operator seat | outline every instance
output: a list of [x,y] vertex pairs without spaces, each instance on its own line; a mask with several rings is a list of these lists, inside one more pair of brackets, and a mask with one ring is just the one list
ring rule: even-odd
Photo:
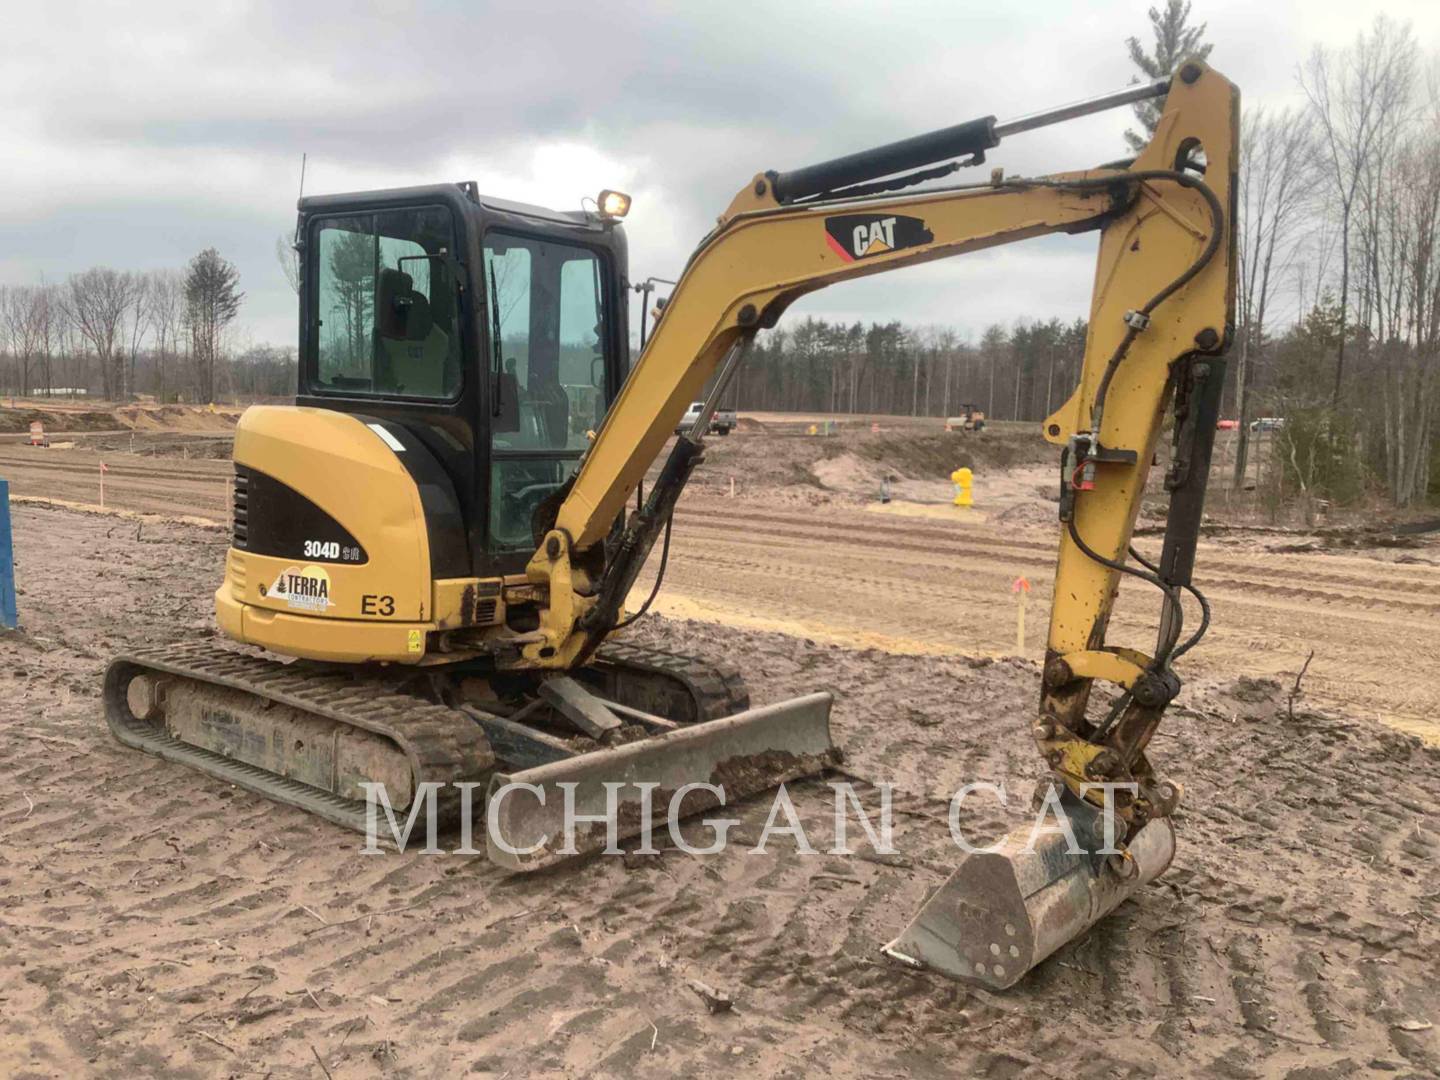
[[[411,275],[395,268],[382,268],[379,275],[376,321],[378,342],[375,385],[377,390],[427,397],[450,397],[458,387],[458,360],[452,355],[450,336],[442,326],[454,327],[453,308],[448,288],[439,288],[434,306],[425,294],[414,289]],[[445,310],[443,322],[435,317],[442,306]]]

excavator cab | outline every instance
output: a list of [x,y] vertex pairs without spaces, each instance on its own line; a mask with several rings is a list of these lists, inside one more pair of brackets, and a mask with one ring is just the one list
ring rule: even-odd
[[[373,830],[377,783],[391,809],[414,814],[431,798],[431,812],[453,825],[484,812],[489,857],[512,870],[533,869],[608,845],[606,831],[575,833],[574,820],[609,812],[623,837],[638,831],[654,796],[654,820],[697,813],[837,764],[827,692],[753,709],[740,672],[705,659],[606,639],[621,618],[599,629],[588,655],[562,671],[528,668],[521,649],[533,644],[551,593],[535,587],[526,570],[627,376],[626,247],[617,212],[560,212],[480,196],[472,183],[302,198],[299,207],[300,294],[299,381],[295,406],[251,406],[236,427],[233,536],[216,602],[217,622],[230,640],[299,660],[288,664],[201,642],[116,659],[106,675],[107,720],[119,740],[363,832]],[[602,559],[625,522],[624,507],[600,534]],[[461,802],[458,791],[479,786],[485,795]],[[685,806],[666,807],[677,791]]]
[[562,212],[480,196],[471,182],[375,192],[305,197],[301,202],[297,234],[301,253],[300,383],[296,405],[349,414],[419,443],[428,458],[426,515],[432,539],[451,529],[437,577],[492,577],[521,572],[537,541],[531,528],[538,509],[570,477],[625,377],[628,355],[625,294],[627,254],[623,227],[612,218],[580,211]]

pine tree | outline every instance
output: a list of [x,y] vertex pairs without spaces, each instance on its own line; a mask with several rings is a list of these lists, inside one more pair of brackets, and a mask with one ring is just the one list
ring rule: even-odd
[[[1203,23],[1196,27],[1189,26],[1191,0],[1167,0],[1164,10],[1149,8],[1148,15],[1154,40],[1153,51],[1147,54],[1138,37],[1131,36],[1126,41],[1130,60],[1150,81],[1170,77],[1184,59],[1206,60],[1213,46],[1202,42],[1208,24]],[[1126,130],[1125,138],[1131,150],[1138,152],[1146,146],[1152,137],[1162,112],[1164,98],[1153,98],[1135,103],[1133,107],[1143,131]],[[1140,78],[1132,78],[1132,83],[1140,82]]]
[[215,373],[221,350],[224,330],[237,315],[245,294],[238,290],[239,271],[213,248],[208,248],[193,257],[187,269],[183,285],[186,322],[190,331],[192,355],[196,370],[197,401],[213,402],[215,398]]

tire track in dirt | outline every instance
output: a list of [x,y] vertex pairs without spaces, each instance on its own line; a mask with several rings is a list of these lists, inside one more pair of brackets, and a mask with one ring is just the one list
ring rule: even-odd
[[[676,599],[703,601],[711,618],[749,617],[748,626],[784,619],[802,634],[809,623],[843,630],[847,640],[930,648],[988,652],[1011,651],[1009,580],[1018,571],[1030,576],[1037,608],[1049,600],[1055,543],[1044,535],[982,523],[963,532],[922,519],[904,519],[833,506],[802,514],[781,506],[700,495],[687,498],[680,509],[670,590],[662,594],[662,610],[677,611]],[[1440,700],[1440,668],[1426,659],[1440,652],[1431,618],[1440,612],[1440,571],[1346,556],[1277,556],[1203,541],[1197,578],[1217,605],[1217,619],[1205,646],[1191,655],[1191,662],[1219,675],[1242,671],[1278,675],[1298,669],[1314,637],[1319,652],[1307,678],[1307,691],[1387,716],[1411,730],[1431,731]],[[160,469],[147,459],[124,465],[106,484],[111,504],[156,513],[192,513],[227,521],[226,462],[168,463]],[[50,473],[23,472],[36,453],[24,447],[8,450],[18,463],[16,492],[95,499],[94,461],[67,457]],[[1125,592],[1116,619],[1117,629],[1147,635],[1149,601]],[[720,583],[691,561],[719,558],[722,551],[733,552]],[[1394,679],[1393,658],[1404,655],[1414,677]],[[784,579],[810,574],[802,602]],[[814,583],[817,565],[835,570],[827,590]],[[846,602],[846,589],[866,594],[865,612]]]
[[[1323,603],[1375,606],[1440,615],[1440,601],[1409,600],[1378,592],[1355,591],[1347,593],[1310,588],[1299,584],[1274,584],[1272,576],[1247,578],[1207,574],[1202,583],[1207,594],[1228,589],[1249,594],[1258,592],[1281,598]],[[884,551],[922,552],[940,559],[968,560],[975,558],[1004,562],[1010,566],[1022,565],[1034,571],[1044,571],[1053,577],[1055,545],[1003,545],[963,539],[946,547],[892,540],[885,541]],[[814,547],[813,535],[797,531],[758,527],[747,523],[743,531],[746,538],[765,536],[782,543],[765,546]],[[697,531],[712,539],[722,539],[735,533],[731,525],[710,519],[699,518],[682,522],[688,530]],[[874,540],[848,533],[833,538],[821,537],[828,547],[862,548],[873,555],[877,545]],[[1394,582],[1394,591],[1414,594],[1414,585]]]
[[234,474],[229,463],[216,463],[219,467],[201,467],[193,469],[168,468],[159,466],[117,463],[117,456],[96,454],[93,461],[84,464],[68,461],[34,460],[16,460],[21,456],[0,454],[0,465],[23,472],[58,473],[73,475],[91,475],[98,471],[99,461],[106,460],[107,482],[118,479],[132,479],[138,481],[204,481],[225,480]]
[[[1008,590],[1014,564],[997,569],[987,580],[973,577],[964,588],[848,576],[843,592],[837,592],[836,572],[763,561],[746,551],[731,559],[711,549],[693,566],[674,552],[667,580],[671,583],[658,604],[661,611],[734,622],[747,628],[784,625],[788,632],[905,651],[945,651],[1005,655],[1014,653],[1014,607]],[[1232,611],[1225,596],[1216,596],[1216,621],[1202,647],[1187,655],[1184,672],[1231,676],[1237,673],[1293,678],[1310,637],[1286,647],[1309,612],[1304,605],[1247,604],[1241,599]],[[1305,682],[1306,693],[1318,700],[1341,701],[1417,733],[1433,732],[1432,687],[1423,680],[1435,666],[1434,654],[1413,654],[1414,681],[1393,679],[1377,669],[1373,654],[1352,662],[1339,650],[1313,662]],[[1392,632],[1389,640],[1381,639],[1354,613],[1328,627],[1332,640],[1367,638],[1372,648],[1410,649],[1414,638],[1391,619],[1376,617],[1376,623]],[[1154,619],[1132,609],[1118,608],[1112,638],[1148,646]],[[1037,655],[1044,622],[1032,627],[1028,641]],[[752,596],[765,615],[752,618],[746,602]],[[1037,588],[1032,602],[1045,604],[1049,590]],[[1243,625],[1234,626],[1241,608],[1249,608]],[[698,610],[684,604],[687,597],[700,601]],[[943,619],[925,616],[943,608]],[[972,576],[984,568],[971,566]]]
[[[827,511],[827,517],[811,518],[756,512],[748,508],[731,509],[732,504],[722,503],[707,514],[682,503],[676,519],[703,527],[721,518],[745,523],[748,531],[813,542],[814,537],[873,546],[877,537],[887,538],[886,547],[947,553],[1028,551],[1053,566],[1057,540],[1011,532],[1001,535],[990,526],[959,523],[951,528],[887,526],[875,523],[882,515],[851,511]],[[1262,586],[1275,578],[1297,578],[1309,585],[1353,586],[1364,592],[1412,593],[1418,588],[1440,588],[1440,568],[1427,569],[1360,559],[1367,573],[1336,572],[1330,564],[1339,560],[1334,556],[1271,555],[1262,551],[1246,551],[1239,557],[1226,557],[1225,548],[1202,539],[1196,577],[1224,568],[1230,575],[1245,574],[1253,567],[1253,575],[1244,579]],[[1158,553],[1160,544],[1149,538],[1140,538],[1137,545],[1143,553]],[[1313,589],[1308,595],[1318,598],[1328,594]],[[917,544],[918,539],[932,541],[930,545]],[[756,528],[754,522],[772,529]],[[1243,557],[1244,565],[1234,565]]]
[[[984,526],[959,530],[885,521],[868,512],[825,508],[811,517],[721,498],[682,505],[659,609],[758,627],[783,623],[791,632],[829,634],[836,640],[917,650],[1012,654],[1015,613],[1009,583],[1019,572],[1032,582],[1033,642],[1040,640],[1053,581],[1053,542],[1032,534],[998,535]],[[1305,677],[1305,693],[1435,738],[1440,736],[1440,604],[1423,597],[1440,594],[1440,570],[1345,556],[1272,556],[1203,543],[1197,579],[1216,609],[1208,638],[1183,662],[1188,671],[1224,677],[1242,673],[1291,679],[1312,647],[1317,655]],[[1152,648],[1156,601],[1127,584],[1116,607],[1115,634],[1140,648]],[[1406,676],[1396,677],[1396,657],[1404,657]],[[647,592],[653,566],[636,591]]]
[[[704,558],[727,562],[716,552],[733,547],[745,552],[729,562],[731,569],[740,569],[752,561],[763,571],[842,580],[846,584],[890,585],[913,596],[922,587],[890,576],[896,568],[929,572],[936,568],[937,559],[916,559],[908,554],[880,562],[875,558],[875,545],[856,540],[824,548],[830,566],[848,559],[869,572],[834,576],[808,558],[801,561],[777,560],[775,556],[794,552],[803,557],[814,552],[803,536],[785,534],[782,544],[757,539],[754,528],[738,531],[710,520],[686,523],[686,532],[677,535],[674,550],[683,557],[685,537],[697,533],[703,537]],[[1368,608],[1380,608],[1376,621],[1388,625],[1396,622],[1391,610],[1421,616],[1405,625],[1412,629],[1440,628],[1440,622],[1423,617],[1440,613],[1440,604],[1422,604],[1366,595],[1323,592],[1282,584],[1259,589],[1255,582],[1226,577],[1206,579],[1207,594],[1262,608],[1276,607],[1274,602],[1256,599],[1257,591],[1281,601],[1296,600],[1295,607],[1309,611],[1317,601],[1344,605],[1355,619],[1369,618]],[[1037,579],[1032,585],[1042,596],[1048,595],[1050,581],[1038,575],[1039,570],[1053,575],[1053,559],[1009,553],[987,545],[973,546],[962,543],[942,556],[958,560],[944,569],[987,570],[1002,576],[1018,568],[1037,571]],[[957,601],[973,598],[967,587],[925,582],[923,592]],[[934,550],[909,544],[908,551]],[[886,544],[887,555],[895,547]]]
[[170,516],[196,516],[228,525],[230,517],[230,483],[234,470],[228,461],[198,460],[188,463],[172,460],[156,463],[157,459],[125,454],[100,454],[87,450],[47,450],[0,446],[0,475],[11,481],[12,494],[24,497],[57,499],[86,505],[99,503],[100,461],[106,462],[105,501],[108,508]]

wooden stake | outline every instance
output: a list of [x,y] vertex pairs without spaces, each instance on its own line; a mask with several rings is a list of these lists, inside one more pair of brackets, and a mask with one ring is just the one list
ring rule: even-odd
[[1289,695],[1287,711],[1288,720],[1294,721],[1294,705],[1301,692],[1301,683],[1315,654],[1315,649],[1311,649],[1303,665],[1297,674],[1294,685]]
[[1012,591],[1017,597],[1017,624],[1016,647],[1017,654],[1023,656],[1026,650],[1025,617],[1028,596],[1031,586],[1025,577],[1021,576],[1016,578],[1012,584]]

